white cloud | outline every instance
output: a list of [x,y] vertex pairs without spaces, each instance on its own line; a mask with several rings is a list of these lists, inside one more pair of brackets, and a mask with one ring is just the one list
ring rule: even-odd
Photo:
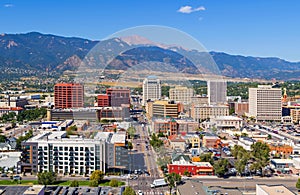
[[3,5],[5,8],[9,8],[15,6],[12,4],[7,4]]
[[194,8],[190,6],[186,5],[188,6],[183,6],[178,9],[180,10],[176,10],[181,13],[189,14],[193,12],[202,11],[206,10],[204,6],[200,6],[196,8]]

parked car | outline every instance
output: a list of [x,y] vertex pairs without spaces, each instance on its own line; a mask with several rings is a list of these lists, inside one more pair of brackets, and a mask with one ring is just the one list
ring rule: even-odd
[[17,175],[15,175],[14,177],[13,175],[13,180],[22,180],[21,176]]
[[1,177],[8,177],[7,174],[3,173],[2,175],[1,173]]

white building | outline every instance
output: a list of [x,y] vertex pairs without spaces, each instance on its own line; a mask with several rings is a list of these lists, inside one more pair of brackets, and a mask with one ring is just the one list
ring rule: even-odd
[[255,117],[257,121],[281,121],[282,112],[281,95],[281,89],[277,88],[273,88],[269,85],[259,85],[258,88],[249,88],[249,116],[251,116]]
[[90,174],[95,170],[100,170],[104,172],[108,169],[116,166],[121,169],[128,169],[128,149],[125,150],[125,145],[126,135],[117,133],[103,132],[98,133],[92,138],[86,138],[76,135],[71,135],[67,136],[65,131],[57,131],[55,132],[44,132],[28,140],[22,144],[23,151],[21,155],[21,160],[18,166],[19,172],[33,172],[52,171],[62,175],[77,175]]
[[211,122],[218,128],[223,129],[238,129],[242,127],[242,122],[243,122],[241,118],[233,116],[218,116],[214,118],[211,118]]
[[238,141],[238,144],[236,145],[242,146],[245,150],[250,151],[251,151],[251,145],[255,143],[256,141],[254,139],[247,137],[240,137]]
[[161,83],[159,79],[157,77],[153,76],[150,76],[144,80],[143,83],[143,97],[142,104],[145,105],[148,100],[152,100],[152,101],[161,99]]
[[207,91],[210,105],[211,104],[223,104],[226,102],[227,90],[227,82],[222,80],[209,80],[211,81],[207,81]]
[[195,96],[194,95],[194,90],[192,88],[182,87],[176,86],[175,88],[171,88],[169,91],[169,94],[170,100],[175,100],[173,101],[184,103],[182,104],[187,105],[191,103],[191,97]]
[[260,184],[256,184],[256,195],[288,195],[295,195],[297,194],[291,191],[286,187],[283,185],[272,185]]
[[192,105],[191,110],[191,116],[195,121],[199,122],[199,121],[220,116],[228,116],[229,114],[229,107],[226,105]]

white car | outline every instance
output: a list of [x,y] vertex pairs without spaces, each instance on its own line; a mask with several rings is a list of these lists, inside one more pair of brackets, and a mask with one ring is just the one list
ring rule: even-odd
[[144,195],[142,191],[140,189],[138,192],[138,195]]

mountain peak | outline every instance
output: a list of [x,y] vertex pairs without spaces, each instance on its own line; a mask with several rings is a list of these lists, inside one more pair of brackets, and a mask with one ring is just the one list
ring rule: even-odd
[[132,36],[128,36],[120,37],[120,39],[130,45],[156,45],[156,43],[150,40],[145,37],[138,35],[130,35]]

